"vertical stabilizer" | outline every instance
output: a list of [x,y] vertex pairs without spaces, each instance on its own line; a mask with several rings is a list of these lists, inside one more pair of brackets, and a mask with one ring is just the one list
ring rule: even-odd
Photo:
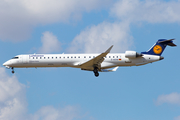
[[164,39],[160,39],[146,52],[142,52],[142,54],[146,54],[155,55],[161,56],[161,55],[168,44],[169,47],[170,46],[176,46],[173,42],[174,39],[168,39],[170,40]]

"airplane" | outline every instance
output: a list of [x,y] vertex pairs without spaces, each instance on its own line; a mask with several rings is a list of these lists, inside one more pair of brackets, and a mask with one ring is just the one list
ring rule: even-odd
[[139,53],[135,51],[125,51],[125,53],[110,53],[111,49],[112,49],[113,45],[108,49],[104,52],[100,54],[30,54],[18,55],[7,61],[2,65],[6,67],[6,68],[10,68],[12,69],[12,73],[14,73],[14,68],[29,68],[36,67],[34,68],[43,67],[68,67],[79,68],[82,70],[93,71],[95,76],[97,77],[99,76],[99,72],[112,72],[117,70],[119,66],[139,66],[165,59],[161,55],[168,44],[168,46],[176,46],[173,42],[174,39],[159,39],[148,51]]

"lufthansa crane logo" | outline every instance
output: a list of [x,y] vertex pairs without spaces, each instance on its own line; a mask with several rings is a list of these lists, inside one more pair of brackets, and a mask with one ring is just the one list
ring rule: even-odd
[[162,47],[160,45],[156,45],[153,49],[154,53],[159,54],[162,52]]

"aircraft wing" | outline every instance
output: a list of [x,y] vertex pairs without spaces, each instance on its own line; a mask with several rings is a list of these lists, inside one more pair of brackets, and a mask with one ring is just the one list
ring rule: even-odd
[[83,68],[91,67],[94,68],[95,66],[99,66],[104,60],[104,57],[110,52],[113,46],[113,44],[110,48],[103,53],[102,53],[96,57],[80,65],[82,69]]

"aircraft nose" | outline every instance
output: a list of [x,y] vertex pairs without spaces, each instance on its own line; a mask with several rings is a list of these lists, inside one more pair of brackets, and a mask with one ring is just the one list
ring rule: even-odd
[[2,64],[4,65],[2,66],[7,66],[7,62],[6,62]]
[[7,66],[11,65],[10,61],[5,61],[7,62],[3,63],[3,66]]

